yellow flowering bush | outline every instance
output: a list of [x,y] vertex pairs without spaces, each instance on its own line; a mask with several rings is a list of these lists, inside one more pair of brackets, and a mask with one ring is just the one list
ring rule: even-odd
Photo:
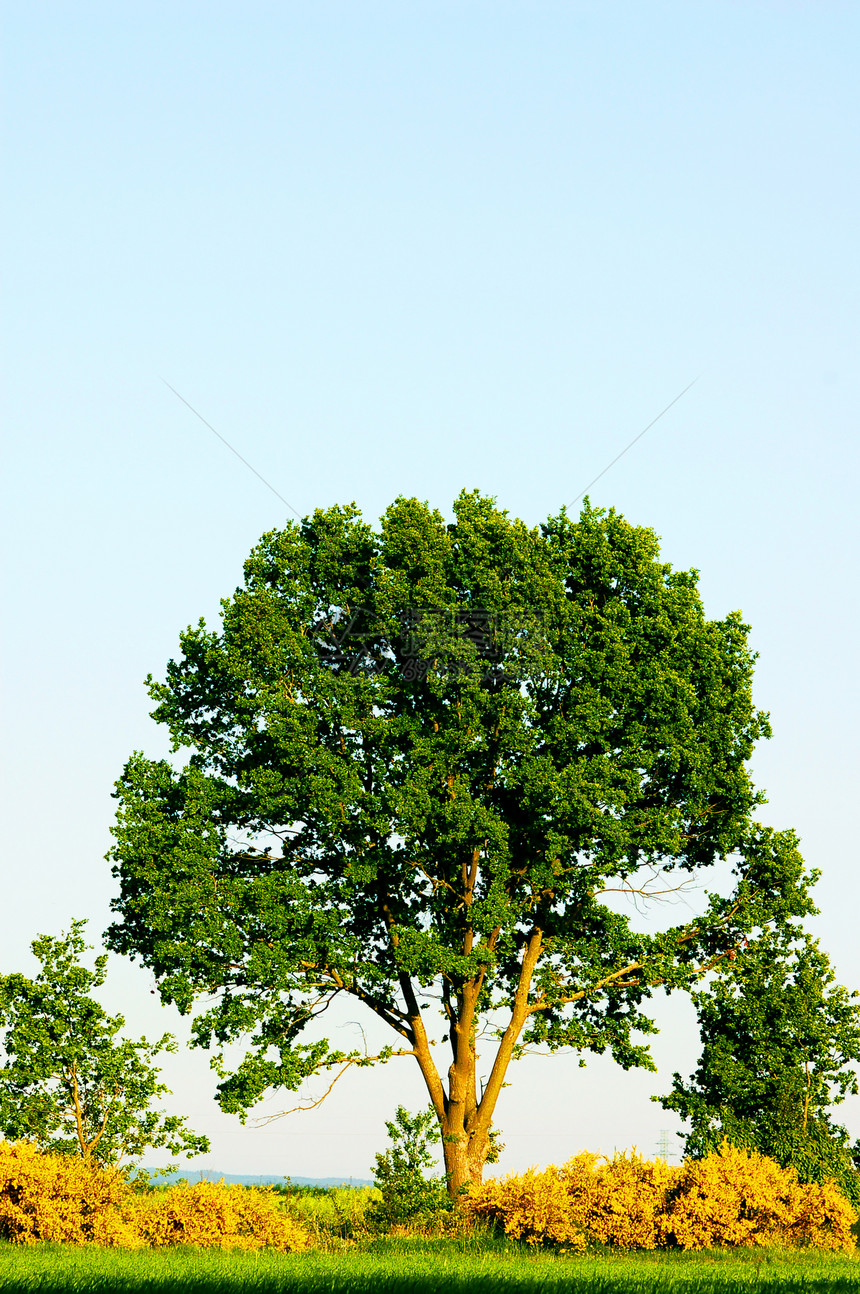
[[[535,1245],[550,1243],[579,1254],[594,1244],[628,1250],[669,1246],[692,1250],[719,1247],[776,1245],[851,1250],[857,1214],[832,1181],[803,1186],[792,1168],[781,1168],[774,1160],[724,1143],[719,1153],[676,1167],[628,1153],[608,1159],[585,1151],[565,1164],[486,1182],[468,1198],[471,1215],[501,1224],[507,1234]],[[227,1249],[301,1251],[312,1243],[306,1228],[286,1211],[274,1190],[204,1182],[135,1194],[122,1175],[74,1156],[44,1153],[31,1144],[0,1142],[0,1238],[18,1243],[53,1242],[127,1247],[189,1245]]]
[[[678,1169],[672,1168],[663,1160],[647,1161],[635,1152],[628,1154],[618,1154],[602,1163],[595,1162],[582,1186],[579,1206],[585,1231],[592,1242],[624,1249],[655,1249],[665,1242],[664,1217],[667,1194],[678,1178]],[[582,1160],[584,1156],[577,1156],[570,1164]],[[571,1175],[571,1187],[576,1181]]]
[[134,1218],[132,1196],[121,1174],[101,1168],[78,1157],[43,1153],[27,1142],[0,1142],[0,1238],[19,1243],[33,1243],[39,1241],[136,1247],[142,1243]]
[[510,1175],[503,1179],[490,1179],[469,1197],[468,1206],[474,1216],[501,1224],[507,1235],[534,1245],[551,1242],[580,1253],[585,1250],[588,1241],[575,1215],[566,1175],[566,1167],[550,1166],[541,1172],[534,1168],[520,1175]]
[[794,1218],[789,1229],[788,1241],[796,1246],[849,1250],[855,1247],[853,1227],[857,1220],[857,1212],[840,1191],[835,1181],[829,1180],[820,1185],[799,1185],[799,1197]]
[[771,1159],[724,1144],[719,1153],[674,1168],[661,1161],[646,1161],[635,1153],[618,1155],[608,1160],[588,1152],[576,1156],[562,1167],[553,1166],[486,1182],[470,1196],[469,1207],[475,1216],[499,1223],[508,1235],[534,1244],[551,1243],[582,1253],[591,1243],[625,1249],[653,1249],[667,1245],[687,1249],[759,1245],[807,1246],[831,1249],[853,1249],[852,1227],[858,1215],[833,1183],[801,1185],[793,1169],[784,1169]]
[[663,1240],[662,1216],[667,1193],[678,1173],[661,1161],[649,1162],[634,1153],[618,1155],[609,1160],[585,1151],[561,1167],[551,1166],[541,1172],[533,1169],[524,1174],[486,1182],[469,1200],[474,1215],[501,1223],[508,1235],[535,1244],[550,1241],[580,1253],[592,1242],[623,1248],[656,1248]]
[[270,1248],[292,1253],[309,1246],[309,1235],[299,1222],[281,1210],[275,1191],[205,1182],[189,1186],[184,1184],[145,1194],[133,1192],[122,1174],[75,1156],[42,1152],[27,1142],[0,1142],[0,1238],[18,1243],[52,1242],[117,1246],[128,1248],[185,1244],[244,1250]]
[[782,1168],[776,1161],[752,1151],[741,1149],[724,1142],[720,1150],[698,1161],[688,1161],[666,1217],[667,1235],[682,1249],[697,1249],[728,1246],[801,1245],[833,1249],[854,1248],[851,1227],[858,1215],[833,1183],[801,1185],[793,1167]]
[[308,1247],[309,1237],[301,1225],[280,1209],[277,1195],[271,1190],[203,1181],[193,1185],[181,1184],[149,1197],[140,1197],[138,1220],[144,1242],[152,1246],[190,1245],[250,1250],[270,1248],[293,1253]]

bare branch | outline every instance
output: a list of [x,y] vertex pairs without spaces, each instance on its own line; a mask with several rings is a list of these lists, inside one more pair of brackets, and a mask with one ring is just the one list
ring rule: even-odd
[[[329,1095],[340,1078],[354,1065],[365,1065],[378,1061],[384,1057],[380,1055],[372,1056],[353,1056],[345,1062],[321,1097],[309,1103],[304,1103],[290,1109],[267,1116],[262,1116],[254,1120],[257,1127],[266,1126],[292,1113],[309,1111],[321,1105]],[[415,1049],[403,1049],[386,1053],[385,1059],[396,1056],[403,1056],[416,1055]]]

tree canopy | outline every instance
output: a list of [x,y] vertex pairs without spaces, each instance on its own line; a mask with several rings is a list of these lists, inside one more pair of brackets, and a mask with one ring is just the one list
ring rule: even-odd
[[120,1037],[125,1021],[121,1015],[110,1016],[91,994],[105,982],[107,955],[97,957],[92,971],[79,962],[87,947],[83,937],[84,921],[74,921],[68,934],[56,938],[41,934],[31,946],[42,967],[35,980],[18,973],[0,976],[0,1092],[0,1132],[10,1140],[32,1140],[43,1150],[74,1154],[108,1165],[137,1159],[148,1149],[166,1149],[173,1153],[199,1154],[209,1149],[207,1139],[192,1132],[180,1116],[166,1115],[150,1107],[155,1100],[168,1092],[153,1061],[159,1053],[177,1049],[170,1033],[153,1043]]
[[771,929],[724,961],[704,986],[693,993],[703,1045],[697,1069],[687,1083],[676,1072],[671,1093],[659,1101],[691,1124],[685,1147],[688,1157],[701,1158],[719,1148],[723,1139],[795,1167],[801,1181],[820,1181],[832,1176],[851,1200],[860,1204],[860,1186],[856,1170],[860,1165],[860,1142],[852,1146],[845,1128],[833,1122],[830,1110],[859,1089],[853,1065],[860,1060],[860,1003],[836,980],[828,957],[813,938],[791,923]]
[[[611,1053],[623,1067],[651,1064],[643,1036],[654,1028],[642,1006],[656,987],[688,987],[742,938],[777,916],[808,911],[806,882],[794,835],[757,826],[748,759],[770,727],[751,699],[753,658],[740,614],[707,620],[693,571],[675,571],[661,560],[654,532],[592,507],[529,527],[474,491],[456,499],[452,523],[416,499],[397,498],[374,530],[354,507],[333,507],[264,535],[245,564],[243,584],[223,604],[220,628],[189,627],[162,683],[148,679],[156,720],[169,730],[177,759],[155,761],[134,753],[117,784],[114,871],[120,887],[108,944],[153,969],[163,998],[187,1012],[201,995],[210,999],[192,1025],[198,1044],[214,1048],[221,1106],[243,1114],[270,1090],[295,1090],[318,1069],[404,1055],[416,1057],[440,1124],[452,1192],[479,1176],[489,1148],[493,1114],[510,1062],[531,1045]],[[727,893],[711,893],[700,916],[645,934],[619,909],[618,892],[651,898],[725,859],[734,871]],[[392,1046],[371,1059],[301,1035],[336,995],[351,995],[393,1029]],[[447,1074],[436,1064],[428,1010],[442,1011],[449,1059]],[[497,1039],[479,1089],[476,1040],[481,1029]],[[243,1039],[244,1059],[231,1071],[220,1048]]]

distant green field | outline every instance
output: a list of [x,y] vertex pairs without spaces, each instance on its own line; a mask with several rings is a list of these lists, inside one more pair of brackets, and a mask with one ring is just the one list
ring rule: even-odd
[[765,1251],[739,1253],[566,1257],[512,1250],[470,1252],[470,1244],[451,1241],[380,1241],[367,1248],[338,1254],[278,1255],[225,1254],[188,1250],[140,1252],[36,1246],[29,1248],[0,1245],[0,1291],[126,1291],[130,1294],[164,1290],[198,1291],[202,1294],[232,1294],[241,1291],[280,1294],[337,1294],[338,1290],[377,1294],[466,1292],[573,1291],[585,1294],[641,1294],[674,1290],[681,1294],[721,1294],[736,1290],[775,1290],[811,1294],[860,1289],[860,1258],[811,1252],[779,1254]]

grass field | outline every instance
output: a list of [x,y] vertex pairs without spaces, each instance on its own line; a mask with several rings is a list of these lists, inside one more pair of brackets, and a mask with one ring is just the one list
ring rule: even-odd
[[387,1294],[457,1291],[487,1292],[574,1291],[584,1294],[649,1294],[653,1291],[676,1291],[680,1294],[720,1294],[733,1290],[802,1292],[809,1294],[860,1289],[860,1258],[816,1252],[777,1253],[763,1250],[732,1253],[570,1257],[534,1254],[509,1245],[487,1250],[465,1242],[380,1240],[366,1247],[337,1254],[294,1255],[221,1253],[194,1250],[128,1251],[81,1249],[44,1245],[30,1248],[0,1244],[0,1291],[123,1291],[129,1294],[166,1290],[221,1294],[250,1291],[254,1294],[336,1294],[341,1291]]

